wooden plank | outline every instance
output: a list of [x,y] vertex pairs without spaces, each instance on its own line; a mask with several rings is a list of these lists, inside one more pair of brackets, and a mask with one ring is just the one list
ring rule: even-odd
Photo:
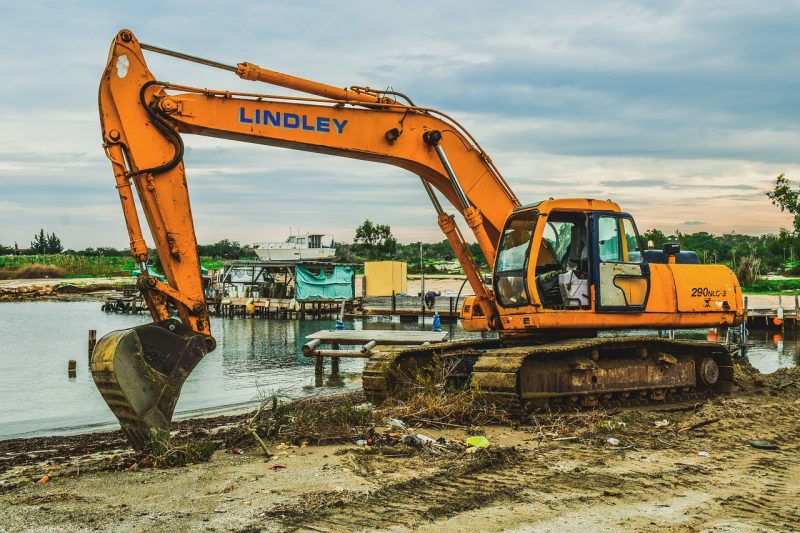
[[405,331],[383,330],[322,330],[306,336],[307,339],[319,339],[325,343],[334,342],[351,345],[356,344],[364,344],[374,340],[380,344],[409,345],[422,344],[426,342],[435,343],[444,342],[448,336],[448,332]]

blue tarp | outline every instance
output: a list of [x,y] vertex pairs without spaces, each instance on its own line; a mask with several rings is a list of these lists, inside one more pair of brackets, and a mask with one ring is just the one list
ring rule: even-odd
[[295,267],[296,281],[296,300],[321,299],[340,299],[349,300],[354,298],[354,286],[355,272],[353,267],[345,266],[335,266],[330,276],[326,276],[325,272],[321,271],[319,275],[313,274],[305,268],[299,266]]

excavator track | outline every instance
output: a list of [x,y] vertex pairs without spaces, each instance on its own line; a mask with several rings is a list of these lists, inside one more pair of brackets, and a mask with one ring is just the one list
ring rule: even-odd
[[435,345],[429,345],[411,348],[389,346],[381,347],[367,360],[362,375],[362,385],[366,398],[375,405],[379,405],[389,397],[395,395],[399,387],[405,381],[415,379],[415,375],[424,370],[433,360],[437,356],[456,359],[459,363],[459,373],[453,378],[462,377],[468,379],[471,366],[486,350],[502,347],[502,342],[497,339],[481,340],[456,341]]
[[732,357],[723,345],[702,341],[662,339],[655,337],[626,336],[573,339],[535,345],[515,345],[498,340],[465,341],[394,351],[384,351],[376,354],[365,366],[363,385],[366,397],[376,405],[394,393],[403,379],[422,370],[437,356],[457,359],[459,384],[465,383],[515,414],[599,406],[613,407],[642,405],[651,403],[689,401],[705,395],[730,393],[733,381]]

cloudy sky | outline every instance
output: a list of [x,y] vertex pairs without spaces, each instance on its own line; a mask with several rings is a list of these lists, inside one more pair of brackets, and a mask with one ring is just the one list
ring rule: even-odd
[[[337,85],[388,86],[412,96],[417,104],[441,109],[464,123],[479,140],[524,203],[552,196],[613,198],[636,217],[640,228],[762,234],[792,225],[763,195],[779,172],[800,180],[800,3],[795,1],[599,2],[471,1],[337,2],[55,2],[2,0],[0,12],[0,243],[27,245],[40,226],[59,235],[67,248],[128,244],[110,167],[101,150],[97,112],[97,89],[110,42],[120,28],[131,28],[140,40],[233,64],[243,61]],[[402,242],[442,239],[419,179],[399,169],[378,164],[187,136],[186,164],[199,242],[229,238],[245,242],[284,239],[290,227],[335,233],[338,240],[351,240],[354,228],[365,218],[390,225]],[[204,87],[277,93],[282,90],[239,80],[235,75],[150,54],[147,62],[158,79]]]

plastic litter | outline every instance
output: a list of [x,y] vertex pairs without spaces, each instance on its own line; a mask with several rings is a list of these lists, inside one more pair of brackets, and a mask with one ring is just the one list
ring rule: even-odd
[[406,423],[401,420],[393,418],[387,418],[385,419],[384,420],[384,424],[397,427],[404,428],[406,427]]
[[753,447],[758,449],[771,450],[776,450],[780,448],[775,444],[765,440],[752,440],[748,443]]
[[607,443],[613,446],[618,446],[622,443],[621,442],[620,440],[613,437],[609,437],[607,440]]
[[287,465],[282,463],[273,463],[268,466],[268,469],[272,470],[276,470],[283,469],[287,468]]
[[698,454],[699,456],[704,457],[709,457],[710,455],[710,453],[706,451],[699,451]]
[[415,434],[416,438],[423,444],[428,444],[426,445],[434,444],[438,441],[432,438],[422,434]]
[[669,425],[671,423],[666,419],[662,419],[664,420],[658,420],[654,422],[655,427],[664,427]]
[[39,479],[37,483],[41,485],[42,485],[46,484],[49,480],[49,476],[45,475]]
[[474,436],[467,438],[466,442],[468,446],[472,447],[481,448],[487,448],[491,446],[491,442],[484,436]]
[[366,439],[360,439],[356,441],[356,445],[361,446],[366,446],[368,443]]

